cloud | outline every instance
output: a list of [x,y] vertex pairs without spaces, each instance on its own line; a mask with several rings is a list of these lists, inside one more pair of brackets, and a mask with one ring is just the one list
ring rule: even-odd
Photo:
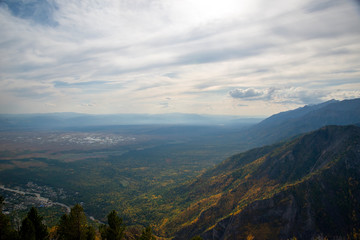
[[171,73],[167,73],[162,76],[165,76],[171,78],[177,78],[178,76],[178,74],[174,72],[169,72]]
[[39,100],[43,99],[47,99],[53,96],[54,95],[54,91],[52,91],[49,88],[41,86],[36,86],[38,87],[17,87],[10,90],[13,93],[18,97],[22,99],[27,99],[25,98]]
[[87,107],[91,108],[92,107],[96,107],[96,104],[94,103],[83,103],[79,106],[83,107]]
[[57,5],[55,1],[49,0],[38,0],[34,1],[24,0],[3,0],[0,2],[0,6],[7,9],[9,11],[15,16],[21,18],[30,20],[35,23],[48,25],[53,26],[57,26],[58,24],[53,17],[54,12],[58,9]]
[[321,102],[325,100],[330,95],[330,91],[316,90],[312,90],[306,89],[299,87],[284,87],[282,88],[255,89],[251,88],[245,89],[234,89],[229,92],[229,94],[232,98],[237,99],[248,101],[257,101],[261,100],[274,103],[281,104],[313,104]]
[[288,88],[279,90],[275,90],[273,95],[273,100],[278,102],[280,103],[284,103],[311,104],[315,104],[324,101],[329,94],[329,92],[321,90],[312,90],[300,88],[295,88],[291,87],[293,88]]
[[263,44],[259,45],[253,44],[255,45],[246,46],[242,47],[236,46],[228,48],[212,49],[202,49],[202,51],[197,51],[180,56],[177,60],[177,64],[181,63],[182,64],[199,64],[217,62],[229,60],[234,59],[241,59],[249,57],[258,55],[259,54],[266,49],[270,47],[270,44]]
[[247,107],[249,105],[243,104],[237,104],[238,107]]
[[[75,0],[3,0],[0,5],[0,95],[3,103],[11,102],[14,110],[39,111],[39,101],[57,104],[51,110],[77,111],[82,103],[97,102],[96,106],[88,109],[89,113],[136,112],[160,113],[168,111],[219,114],[252,114],[257,110],[262,111],[261,104],[276,104],[279,111],[287,108],[290,103],[297,105],[325,100],[330,96],[360,96],[354,89],[360,88],[359,84],[360,70],[357,64],[360,60],[360,15],[355,5],[359,6],[358,1],[345,1],[323,0],[315,2],[308,0],[281,1],[247,0],[243,1],[229,0],[220,1],[132,0],[79,1]],[[240,112],[234,112],[233,101],[246,101]],[[169,96],[177,101],[170,106],[165,99]],[[8,111],[6,104],[0,104],[0,112]]]
[[322,11],[330,8],[333,7],[338,4],[338,1],[334,0],[319,0],[321,1],[311,2],[305,6],[305,8],[308,12],[312,13],[310,12]]
[[56,107],[56,104],[52,103],[45,103],[45,106],[48,107]]
[[107,82],[101,81],[95,81],[81,82],[71,83],[60,81],[55,81],[54,83],[54,87],[60,88],[77,87],[83,87],[101,85],[107,84]]
[[164,108],[169,108],[169,103],[167,102],[161,102],[159,103],[161,107],[162,106]]
[[263,91],[261,91],[253,89],[234,89],[229,92],[230,96],[234,98],[244,99],[251,100],[255,100],[263,98],[267,94]]

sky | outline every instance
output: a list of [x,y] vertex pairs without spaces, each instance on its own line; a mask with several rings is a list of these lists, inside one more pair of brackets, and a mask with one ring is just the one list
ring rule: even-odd
[[343,100],[360,97],[360,0],[354,0],[271,0],[50,0],[0,0],[0,113],[32,113],[73,112],[97,114],[128,113],[187,113],[250,116],[266,116],[310,104],[314,104],[333,99]]

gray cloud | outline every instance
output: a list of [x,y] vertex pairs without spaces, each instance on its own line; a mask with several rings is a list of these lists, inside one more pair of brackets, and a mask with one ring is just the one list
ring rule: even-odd
[[244,89],[234,89],[229,92],[229,94],[232,98],[237,99],[248,101],[261,100],[265,100],[269,102],[284,104],[315,104],[324,101],[329,94],[330,96],[330,92],[321,90],[314,90],[301,88],[287,87],[285,88],[279,88],[257,89],[252,88]]
[[344,4],[335,0],[322,0],[320,1],[306,3],[304,7],[306,11],[305,13],[297,12],[292,16],[288,15],[274,18],[274,22],[279,21],[271,27],[271,32],[288,40],[292,39],[294,41],[302,41],[310,39],[329,39],[337,37],[342,37],[346,35],[360,34],[360,28],[356,27],[359,23],[359,18],[353,21],[348,21],[346,13],[352,12],[352,14],[355,14],[354,7],[352,4]]
[[165,86],[169,86],[169,83],[165,81],[160,81],[156,82],[153,82],[149,84],[148,83],[144,84],[136,89],[138,91],[146,90],[151,89],[152,89]]
[[17,88],[11,89],[11,93],[12,92],[17,96],[20,98],[37,99],[35,100],[42,99],[46,99],[54,95],[54,92],[47,88],[38,86],[38,87],[21,88]]
[[71,83],[60,81],[55,81],[54,83],[54,87],[59,88],[71,88],[88,87],[96,87],[100,85],[102,86],[111,82],[101,81],[93,81],[81,82]]
[[230,91],[229,93],[231,97],[235,98],[251,100],[257,100],[263,98],[268,95],[266,92],[259,90],[261,91],[254,89],[249,88],[251,89],[235,89]]
[[247,58],[247,57],[259,55],[261,52],[270,47],[271,46],[267,44],[263,44],[265,45],[250,46],[246,48],[238,47],[223,49],[209,49],[201,51],[191,53],[181,56],[177,59],[177,64],[197,64],[210,63],[224,61],[238,58],[239,59]]
[[94,103],[84,103],[80,104],[82,107],[94,107],[97,105]]
[[163,75],[164,76],[171,78],[177,78],[178,76],[178,74],[174,72],[170,72]]
[[247,107],[249,105],[243,104],[237,104],[238,107]]
[[335,6],[340,3],[336,0],[319,0],[315,2],[311,2],[306,5],[304,9],[311,13],[313,12],[320,11],[322,11],[331,8]]

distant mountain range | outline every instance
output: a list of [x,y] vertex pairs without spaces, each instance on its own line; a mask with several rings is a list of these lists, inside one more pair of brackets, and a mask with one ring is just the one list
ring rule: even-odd
[[245,143],[252,143],[253,146],[259,146],[274,143],[304,133],[315,130],[326,125],[347,125],[360,123],[360,98],[356,99],[346,100],[341,101],[332,100],[316,105],[307,105],[301,108],[285,112],[283,112],[273,115],[241,133]]
[[21,114],[0,114],[0,131],[13,130],[59,129],[64,128],[104,126],[129,125],[143,125],[152,124],[175,125],[222,125],[235,126],[233,125],[253,126],[245,131],[237,132],[233,137],[235,141],[240,141],[240,145],[245,143],[251,147],[259,146],[276,142],[303,133],[314,130],[326,125],[344,125],[360,123],[360,99],[353,99],[341,101],[333,100],[315,105],[309,105],[293,110],[276,114],[264,120],[261,118],[250,118],[238,116],[205,115],[195,114],[184,114],[180,113],[160,114],[108,114],[98,115],[74,113]]
[[293,237],[300,239],[311,239],[317,236],[335,237],[340,236],[344,237],[356,234],[360,229],[360,128],[356,126],[327,126],[284,143],[255,149],[233,156],[189,183],[175,189],[167,195],[174,196],[169,201],[176,206],[180,206],[184,202],[188,203],[185,209],[163,224],[163,231],[171,235],[175,235],[175,239],[188,239],[199,234],[205,239],[245,239],[252,236],[256,239],[289,239]]
[[103,126],[130,125],[147,125],[151,124],[155,125],[159,124],[168,125],[238,125],[252,125],[261,121],[263,118],[251,118],[235,116],[202,115],[196,114],[183,114],[179,113],[163,114],[120,114],[98,115],[71,113],[49,113],[47,114],[0,114],[0,130],[20,130],[55,129],[80,127]]

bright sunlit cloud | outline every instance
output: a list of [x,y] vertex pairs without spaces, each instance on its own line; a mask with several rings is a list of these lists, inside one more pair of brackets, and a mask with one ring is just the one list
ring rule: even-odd
[[360,97],[360,8],[357,0],[338,1],[334,0],[306,1],[224,0],[220,1],[130,0],[79,1],[71,0],[2,0],[0,4],[0,86],[0,113],[50,112],[125,113],[161,113],[176,112],[210,114],[268,115],[300,106],[328,100],[332,98],[343,99]]

